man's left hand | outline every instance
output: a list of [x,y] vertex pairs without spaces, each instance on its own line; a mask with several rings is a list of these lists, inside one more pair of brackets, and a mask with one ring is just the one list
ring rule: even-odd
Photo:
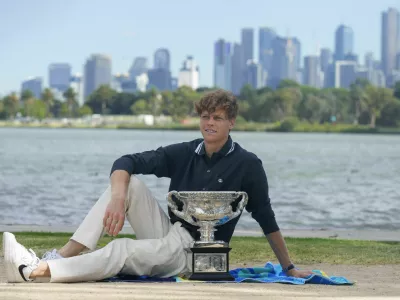
[[293,269],[291,269],[286,273],[288,276],[301,278],[305,278],[313,274],[316,274],[311,271],[305,271]]

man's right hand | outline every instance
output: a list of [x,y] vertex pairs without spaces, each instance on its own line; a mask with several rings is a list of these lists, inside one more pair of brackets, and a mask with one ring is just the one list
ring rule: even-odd
[[124,224],[125,218],[125,201],[123,200],[116,200],[112,199],[108,205],[103,219],[103,225],[105,229],[106,233],[107,233],[112,236],[116,236],[121,230]]
[[111,200],[107,207],[103,220],[103,225],[105,229],[106,233],[112,236],[116,236],[121,230],[124,224],[125,216],[125,201],[127,196],[127,192],[130,178],[130,175],[125,171],[121,170],[117,170],[112,173],[111,178]]

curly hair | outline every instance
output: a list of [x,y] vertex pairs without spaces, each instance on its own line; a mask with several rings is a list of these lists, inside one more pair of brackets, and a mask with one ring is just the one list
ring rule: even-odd
[[214,91],[206,93],[199,101],[195,103],[195,109],[199,116],[205,111],[212,113],[221,108],[225,110],[227,116],[229,120],[236,118],[238,113],[238,109],[239,109],[237,100],[235,96],[230,92],[222,89],[219,89]]

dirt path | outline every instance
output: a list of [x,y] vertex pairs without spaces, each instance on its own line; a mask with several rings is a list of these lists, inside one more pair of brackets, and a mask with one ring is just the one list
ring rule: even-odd
[[34,283],[7,284],[4,275],[4,267],[2,258],[0,256],[0,299],[8,300],[19,299],[42,299],[46,300],[61,299],[94,299],[98,300],[105,299],[185,299],[225,299],[229,300],[238,299],[332,299],[400,299],[400,265],[368,266],[334,265],[321,264],[310,266],[299,266],[305,269],[322,269],[330,275],[344,276],[349,279],[358,282],[353,286],[339,286],[305,285],[298,286],[287,284],[219,284],[185,283],[92,283],[66,284]]

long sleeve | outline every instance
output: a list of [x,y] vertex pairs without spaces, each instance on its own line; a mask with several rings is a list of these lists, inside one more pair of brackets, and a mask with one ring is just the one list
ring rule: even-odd
[[185,148],[183,142],[178,144],[174,144],[164,147],[160,147],[155,150],[140,152],[142,153],[137,153],[124,155],[115,161],[111,169],[110,175],[116,170],[124,170],[130,174],[152,174],[158,177],[171,177],[176,167],[176,160]]
[[247,170],[244,182],[243,183],[243,190],[248,193],[249,200],[246,209],[259,224],[265,235],[279,230],[279,227],[276,221],[274,212],[271,206],[267,177],[266,175],[260,159],[256,157],[247,164]]

